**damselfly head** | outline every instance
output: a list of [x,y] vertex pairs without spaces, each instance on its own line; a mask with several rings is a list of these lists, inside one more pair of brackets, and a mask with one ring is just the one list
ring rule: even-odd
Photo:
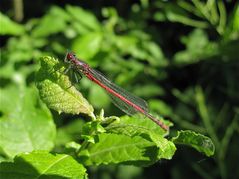
[[67,63],[73,64],[72,65],[72,66],[77,68],[83,72],[85,73],[88,69],[89,67],[90,66],[83,61],[77,58],[75,54],[72,52],[67,52],[66,56],[64,61]]
[[72,52],[68,52],[66,56],[66,60],[71,61],[75,59],[75,54]]

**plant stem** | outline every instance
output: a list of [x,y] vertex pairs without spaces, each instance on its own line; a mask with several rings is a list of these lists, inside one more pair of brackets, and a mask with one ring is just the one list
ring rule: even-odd
[[238,116],[236,113],[235,116],[231,123],[229,127],[227,127],[227,129],[223,138],[221,142],[221,150],[219,152],[219,158],[223,161],[225,158],[225,154],[226,156],[227,149],[229,145],[230,140],[233,135],[234,131],[235,131],[237,126],[238,126]]
[[217,28],[218,33],[221,35],[224,33],[226,22],[226,17],[227,19],[226,14],[226,9],[224,3],[220,0],[218,2],[218,7],[220,15],[219,24]]
[[15,0],[13,1],[14,11],[14,18],[17,22],[21,22],[22,21],[24,17],[23,8],[23,0]]
[[199,113],[207,130],[209,135],[211,136],[213,141],[214,141],[216,148],[219,147],[219,140],[217,136],[215,131],[214,130],[213,126],[212,126],[208,111],[206,106],[205,101],[204,95],[202,90],[200,86],[196,87],[195,92],[196,90],[196,99],[198,107]]

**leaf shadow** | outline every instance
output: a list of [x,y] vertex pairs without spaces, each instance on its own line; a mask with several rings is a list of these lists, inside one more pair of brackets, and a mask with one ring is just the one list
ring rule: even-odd
[[0,163],[0,178],[10,178],[27,179],[31,179],[35,178],[44,179],[65,179],[69,177],[67,177],[51,174],[42,174],[32,165],[23,159],[21,158],[17,158],[13,161],[15,162],[4,162]]
[[158,159],[159,150],[157,146],[148,146],[150,147],[145,147],[145,148],[144,152],[142,156],[148,158],[148,160],[140,160],[132,161],[122,162],[122,164],[128,165],[132,165],[137,166],[146,167],[155,163]]

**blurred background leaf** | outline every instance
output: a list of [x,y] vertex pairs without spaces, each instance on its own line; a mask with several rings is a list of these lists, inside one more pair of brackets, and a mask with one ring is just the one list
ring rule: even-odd
[[[66,143],[73,141],[80,142],[81,129],[84,124],[81,119],[87,119],[86,116],[59,115],[53,111],[49,112],[38,99],[38,95],[33,87],[35,73],[39,68],[39,59],[43,56],[53,56],[63,60],[67,49],[74,50],[78,56],[95,68],[99,70],[117,84],[148,101],[152,113],[169,119],[174,123],[174,127],[170,130],[170,135],[175,136],[178,129],[185,129],[194,131],[210,137],[215,145],[215,156],[206,159],[194,151],[183,146],[177,146],[177,152],[172,161],[166,163],[163,161],[145,169],[114,165],[97,167],[89,167],[89,177],[98,178],[156,178],[160,176],[166,178],[238,178],[239,174],[236,163],[238,163],[239,106],[239,75],[238,71],[239,67],[239,6],[237,1],[220,1],[210,0],[200,1],[196,0],[190,1],[177,0],[171,1],[152,1],[143,0],[135,2],[115,1],[66,1],[58,2],[38,0],[34,1],[17,1],[24,4],[22,11],[23,18],[16,18],[18,6],[15,1],[1,1],[0,28],[1,52],[0,67],[1,107],[0,112],[1,130],[0,137],[9,136],[11,140],[1,140],[0,161],[12,159],[18,152],[30,151],[35,147],[15,148],[9,147],[13,138],[19,145],[25,146],[26,137],[23,141],[17,133],[34,135],[32,139],[40,137],[42,143],[33,146],[50,150],[54,147],[53,151],[64,152]],[[107,115],[119,116],[123,114],[111,104],[108,98],[101,89],[86,79],[82,79],[77,87],[93,106],[97,113],[102,107]],[[51,124],[42,128],[47,131],[38,135],[39,128],[35,128],[39,121],[39,127],[43,124]],[[129,172],[124,177],[121,171],[125,169]],[[57,137],[53,145],[56,126]],[[2,132],[5,125],[12,128],[4,128],[6,132]],[[23,129],[23,133],[17,129]],[[24,99],[24,104],[20,99]]]
[[49,150],[53,149],[56,132],[55,126],[51,115],[48,109],[40,102],[35,88],[20,88],[20,89],[15,86],[10,86],[4,89],[1,89],[1,104],[5,104],[0,107],[2,114],[0,121],[0,129],[1,133],[0,138],[0,146],[2,154],[10,158],[22,152],[30,152],[34,150]]
[[21,35],[23,34],[25,30],[23,26],[13,21],[8,17],[0,12],[0,22],[1,26],[0,31],[0,35]]

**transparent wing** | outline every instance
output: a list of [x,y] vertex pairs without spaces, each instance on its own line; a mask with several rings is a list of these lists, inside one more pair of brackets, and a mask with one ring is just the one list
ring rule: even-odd
[[[93,69],[89,69],[90,73],[98,80],[103,84],[111,89],[125,98],[138,106],[146,112],[148,112],[148,106],[146,102],[143,99],[136,96],[127,91],[113,83],[104,76],[104,75],[97,71]],[[113,103],[119,108],[126,113],[130,115],[132,115],[136,113],[137,111],[135,108],[126,102],[115,96],[109,92],[108,93],[111,98]]]
[[107,92],[111,99],[114,105],[124,112],[129,115],[133,115],[138,112],[135,108],[130,105],[117,97],[108,92]]

